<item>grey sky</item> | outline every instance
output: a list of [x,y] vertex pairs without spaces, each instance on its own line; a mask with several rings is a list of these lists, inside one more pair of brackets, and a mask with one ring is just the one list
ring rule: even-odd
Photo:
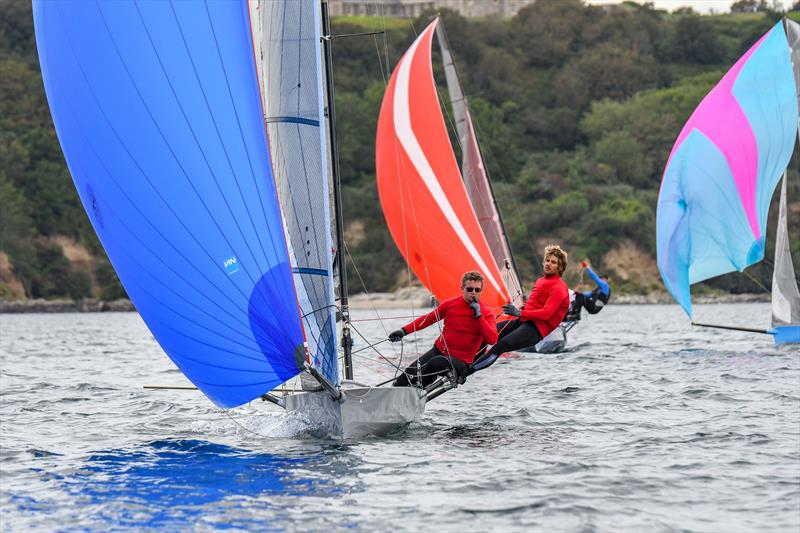
[[[665,9],[669,11],[682,7],[692,7],[696,12],[703,13],[708,13],[712,12],[719,13],[728,13],[731,5],[737,0],[633,0],[639,3],[644,3],[647,1],[652,1],[657,9]],[[620,3],[624,0],[585,0],[590,4],[601,4]],[[792,0],[778,0],[784,9],[792,5]],[[774,0],[766,0],[771,4]]]

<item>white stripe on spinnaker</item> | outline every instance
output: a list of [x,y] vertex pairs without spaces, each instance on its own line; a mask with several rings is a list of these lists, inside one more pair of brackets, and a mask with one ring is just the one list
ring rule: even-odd
[[396,134],[412,163],[453,229],[468,251],[500,295],[503,290],[495,279],[461,223],[443,190],[412,129],[409,104],[409,83],[411,63],[417,47],[426,34],[422,34],[412,45],[402,59],[399,67],[393,107],[394,122]]

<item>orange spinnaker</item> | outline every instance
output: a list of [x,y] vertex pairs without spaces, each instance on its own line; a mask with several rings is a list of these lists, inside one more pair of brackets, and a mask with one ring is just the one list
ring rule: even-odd
[[485,278],[481,300],[493,307],[499,307],[510,300],[508,291],[492,255],[464,186],[457,161],[450,142],[439,102],[432,71],[431,48],[434,30],[438,20],[434,20],[416,40],[401,59],[394,71],[387,87],[380,111],[376,141],[376,167],[378,190],[386,221],[395,242],[413,272],[440,301],[460,294],[461,275],[468,270],[478,270]]

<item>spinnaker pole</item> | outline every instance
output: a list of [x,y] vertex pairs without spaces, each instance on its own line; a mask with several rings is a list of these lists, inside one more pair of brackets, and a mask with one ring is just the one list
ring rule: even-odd
[[690,325],[695,326],[739,331],[766,334],[772,334],[769,330],[765,329],[750,328],[734,326],[718,325],[693,322]]
[[340,311],[343,323],[342,330],[342,339],[344,374],[345,379],[353,380],[353,371],[351,350],[352,342],[349,326],[348,294],[343,232],[343,215],[341,195],[341,186],[336,138],[332,57],[332,44],[328,8],[328,0],[322,0],[321,4],[322,20],[322,40],[325,59],[327,112],[328,119],[331,154],[332,179],[334,196],[334,206],[336,217],[336,251],[339,273],[340,285]]

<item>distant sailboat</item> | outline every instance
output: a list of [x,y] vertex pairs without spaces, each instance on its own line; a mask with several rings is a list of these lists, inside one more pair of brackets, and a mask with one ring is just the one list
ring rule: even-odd
[[741,271],[763,259],[768,211],[773,193],[782,174],[784,178],[781,191],[773,285],[773,328],[759,332],[772,334],[777,344],[800,342],[800,296],[789,250],[786,205],[786,170],[798,139],[798,94],[800,90],[800,25],[788,19],[778,23],[742,56],[698,106],[678,136],[665,169],[658,201],[657,222],[658,265],[666,287],[688,314],[692,315],[690,285],[735,270]]
[[[336,158],[327,3],[319,0],[111,2],[52,2],[35,0],[34,11],[37,45],[50,110],[72,177],[94,229],[140,315],[171,360],[214,404],[228,409],[259,398],[308,414],[334,436],[352,437],[385,433],[418,417],[425,410],[426,392],[415,388],[367,387],[353,382]],[[307,370],[315,390],[277,397],[269,391]],[[337,350],[337,309],[343,318],[344,380],[340,377]],[[340,305],[335,302],[334,264],[338,264]]]
[[[512,302],[522,306],[524,296],[511,249],[496,203],[468,106],[453,60],[442,22],[437,18],[421,33],[398,63],[387,87],[380,113],[376,141],[376,169],[378,188],[387,224],[398,248],[417,277],[440,301],[460,293],[460,272],[478,269],[486,278],[482,300],[499,309],[505,303]],[[449,96],[462,153],[460,169],[449,138],[434,79],[431,54],[434,32],[441,48]],[[567,332],[575,322],[563,324],[537,345],[537,351],[548,352],[564,349]]]

